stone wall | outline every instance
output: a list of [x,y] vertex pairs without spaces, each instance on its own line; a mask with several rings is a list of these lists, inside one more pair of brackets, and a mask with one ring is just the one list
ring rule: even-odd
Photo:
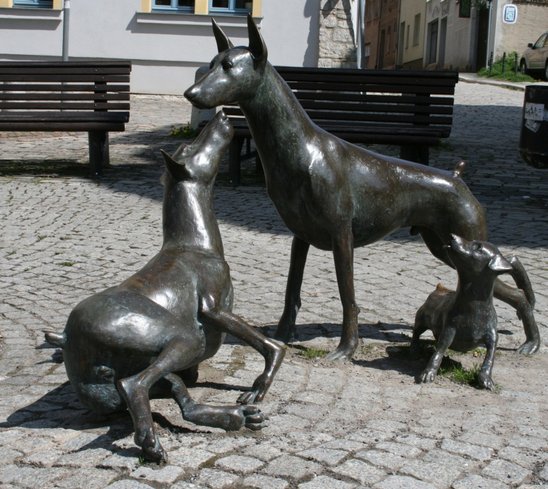
[[351,13],[351,0],[322,0],[320,9],[319,30],[319,44],[318,67],[346,67],[355,68],[357,64],[355,39]]

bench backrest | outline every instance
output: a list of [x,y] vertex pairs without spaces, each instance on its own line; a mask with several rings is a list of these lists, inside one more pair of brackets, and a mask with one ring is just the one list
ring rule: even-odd
[[[448,136],[452,122],[454,87],[458,80],[458,73],[454,71],[396,70],[369,70],[330,68],[275,67],[289,85],[310,117],[321,126],[335,126],[339,124],[349,123],[394,126],[421,126],[438,127],[442,136]],[[225,112],[232,117],[243,117],[238,107],[230,106],[225,108]]]
[[0,62],[0,119],[13,120],[35,116],[45,118],[47,113],[51,116],[58,112],[63,119],[86,117],[108,118],[107,113],[120,122],[127,122],[129,118],[130,79],[131,63],[126,61],[116,62],[98,62]]

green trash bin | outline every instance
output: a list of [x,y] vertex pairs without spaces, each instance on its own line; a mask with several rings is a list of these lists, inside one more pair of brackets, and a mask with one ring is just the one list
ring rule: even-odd
[[525,91],[522,122],[520,140],[520,151],[523,159],[530,165],[539,168],[548,168],[548,85],[527,85]]

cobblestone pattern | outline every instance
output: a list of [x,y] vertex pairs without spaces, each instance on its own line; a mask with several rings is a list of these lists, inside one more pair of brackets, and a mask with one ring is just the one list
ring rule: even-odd
[[[412,361],[405,355],[415,311],[439,281],[454,287],[455,273],[432,258],[420,241],[401,232],[356,252],[356,284],[362,342],[354,362],[331,364],[303,357],[303,351],[335,348],[340,335],[341,312],[331,255],[311,249],[303,286],[303,306],[298,319],[300,340],[293,345],[262,408],[271,418],[263,431],[229,433],[184,423],[174,402],[160,399],[152,402],[159,434],[170,460],[163,468],[140,463],[132,437],[132,423],[127,414],[100,419],[80,406],[68,382],[58,350],[43,348],[43,329],[60,331],[76,302],[129,276],[160,248],[161,196],[159,147],[173,150],[178,143],[167,135],[171,126],[189,120],[189,106],[178,97],[133,97],[132,120],[125,133],[111,134],[111,156],[114,167],[99,183],[84,178],[88,144],[84,134],[1,134],[0,178],[2,234],[0,259],[2,295],[0,308],[0,487],[4,488],[212,488],[387,489],[548,487],[547,357],[548,295],[548,172],[527,167],[518,157],[518,140],[523,92],[462,82],[457,85],[454,132],[448,142],[432,151],[432,164],[451,169],[461,157],[469,161],[465,178],[487,209],[492,239],[505,253],[518,255],[528,270],[537,294],[537,318],[545,344],[534,357],[519,357],[514,350],[524,339],[521,325],[512,309],[497,301],[501,334],[493,375],[498,388],[495,393],[480,391],[439,376],[432,385],[416,385],[414,379],[426,360]],[[216,206],[235,289],[235,311],[270,333],[281,312],[291,239],[261,186],[229,187],[221,177],[216,189]],[[262,358],[253,350],[229,338],[216,357],[202,366],[200,381],[191,393],[202,402],[231,403],[263,368]],[[470,354],[453,357],[468,368],[482,360]]]

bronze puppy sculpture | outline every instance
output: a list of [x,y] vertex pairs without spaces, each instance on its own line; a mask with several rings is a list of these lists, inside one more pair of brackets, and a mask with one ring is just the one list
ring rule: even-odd
[[[339,291],[343,309],[342,335],[338,348],[327,357],[332,360],[351,358],[358,344],[358,309],[355,299],[353,272],[353,248],[375,242],[398,228],[409,227],[421,234],[431,252],[447,264],[454,266],[445,248],[452,232],[468,239],[486,239],[487,233],[484,210],[457,174],[377,154],[333,136],[312,122],[286,83],[267,60],[267,48],[250,15],[248,21],[249,47],[235,47],[217,25],[213,23],[219,54],[212,60],[209,71],[184,93],[197,108],[208,108],[236,101],[245,115],[263,165],[268,193],[283,220],[294,235],[285,299],[285,306],[275,336],[287,342],[294,338],[296,317],[301,304],[300,293],[306,258],[310,245],[333,252]],[[534,353],[539,347],[540,339],[533,313],[533,306],[521,291],[496,281],[495,296],[511,304],[523,320],[527,341],[519,348],[522,353]]]
[[227,331],[258,350],[265,357],[265,370],[256,379],[251,390],[242,394],[238,402],[245,403],[261,401],[269,388],[285,354],[285,347],[265,337],[231,312],[233,292],[228,266],[224,259],[222,240],[213,210],[213,185],[223,150],[227,148],[233,134],[232,125],[220,111],[192,144],[180,147],[172,157],[164,153],[167,168],[164,177],[163,230],[164,240],[160,252],[139,271],[121,284],[94,295],[78,304],[70,315],[63,334],[46,334],[46,341],[62,347],[68,377],[82,403],[95,411],[109,413],[128,407],[134,423],[136,444],[140,446],[146,459],[158,462],[166,461],[167,457],[154,430],[149,400],[149,390],[163,383],[171,386],[171,393],[182,410],[183,418],[196,424],[237,430],[244,426],[253,429],[261,429],[264,416],[255,406],[210,406],[193,402],[184,383],[196,382],[198,364],[215,354],[221,345]]
[[437,340],[435,350],[426,368],[417,379],[419,383],[430,382],[434,380],[443,358],[448,348],[458,351],[467,352],[479,346],[486,346],[486,355],[479,374],[479,386],[486,389],[493,389],[492,370],[498,336],[497,329],[497,317],[493,302],[494,283],[497,276],[504,273],[514,274],[518,283],[525,289],[525,293],[529,295],[533,293],[527,274],[516,256],[507,260],[494,245],[483,241],[468,241],[453,234],[449,247],[449,252],[458,273],[458,285],[456,291],[451,291],[439,285],[429,296],[424,304],[417,311],[411,345],[411,351],[416,354],[419,349],[419,336],[427,330],[431,330]]

